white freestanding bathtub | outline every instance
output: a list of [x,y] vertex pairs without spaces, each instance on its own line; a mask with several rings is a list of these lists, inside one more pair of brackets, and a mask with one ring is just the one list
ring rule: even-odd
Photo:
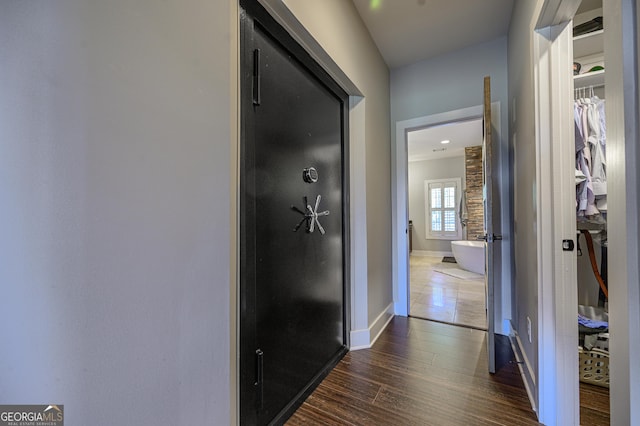
[[485,258],[484,249],[485,243],[482,241],[452,241],[451,244],[452,251],[457,263],[462,269],[484,275],[485,273]]

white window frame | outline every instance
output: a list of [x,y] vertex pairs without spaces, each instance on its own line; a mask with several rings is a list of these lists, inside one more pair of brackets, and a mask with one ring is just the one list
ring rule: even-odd
[[[455,240],[462,240],[462,228],[459,217],[459,209],[461,193],[462,189],[461,178],[456,178],[425,180],[424,183],[425,203],[424,201],[425,210],[426,239]],[[432,231],[432,217],[431,196],[431,186],[441,185],[441,188],[455,186],[455,201],[453,209],[444,209],[444,199],[442,199],[442,206],[441,211],[449,210],[453,210],[455,215],[455,231],[444,231],[444,222],[442,231]],[[444,190],[441,195],[444,196]]]

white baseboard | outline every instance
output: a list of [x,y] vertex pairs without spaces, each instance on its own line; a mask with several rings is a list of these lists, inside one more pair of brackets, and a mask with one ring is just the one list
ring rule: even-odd
[[394,316],[394,306],[392,302],[380,314],[367,329],[353,330],[350,333],[350,351],[372,348],[371,347]]
[[352,330],[350,333],[350,349],[351,351],[370,348],[370,331],[367,327],[367,329]]
[[528,396],[533,410],[538,416],[538,409],[532,387],[536,388],[536,378],[533,370],[524,350],[521,340],[511,321],[509,321],[511,332],[510,330],[509,338],[523,381]]
[[434,257],[438,257],[453,256],[452,252],[438,251],[428,251],[418,250],[414,250],[409,254],[412,256],[419,256]]
[[394,316],[394,304],[390,303],[386,308],[376,319],[370,327],[371,331],[371,335],[374,336],[371,342],[372,346],[384,330]]

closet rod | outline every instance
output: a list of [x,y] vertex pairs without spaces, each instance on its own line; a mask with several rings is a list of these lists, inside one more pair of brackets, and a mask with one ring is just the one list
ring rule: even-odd
[[598,85],[592,85],[579,87],[575,87],[574,90],[574,99],[589,97],[591,97],[595,96],[594,88],[595,89],[606,86],[604,84],[600,84]]
[[588,90],[592,89],[601,88],[605,87],[605,84],[603,83],[599,84],[585,86],[582,86],[574,87],[574,90]]

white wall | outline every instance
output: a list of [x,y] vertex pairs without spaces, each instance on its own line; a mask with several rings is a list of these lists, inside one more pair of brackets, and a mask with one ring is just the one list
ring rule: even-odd
[[408,190],[409,218],[413,224],[413,233],[412,240],[413,250],[428,251],[451,252],[451,244],[450,240],[429,239],[426,238],[425,191],[424,182],[427,180],[457,178],[461,179],[462,186],[461,191],[465,186],[465,160],[464,156],[458,156],[433,160],[417,161],[408,163]]
[[[543,1],[515,2],[510,27],[508,49],[509,83],[509,118],[510,142],[513,158],[514,224],[515,232],[514,237],[515,257],[516,261],[514,279],[516,283],[514,297],[514,316],[511,322],[519,336],[527,362],[524,369],[527,381],[537,407],[538,347],[538,293],[537,250],[538,238],[536,226],[537,221],[536,192],[536,161],[534,117],[533,32],[542,2]],[[527,316],[532,321],[532,342],[527,338]]]
[[[500,129],[493,129],[495,164],[497,171],[494,175],[495,187],[493,192],[495,197],[499,195],[494,214],[494,228],[496,234],[503,234],[504,240],[495,244],[497,252],[494,257],[497,282],[502,284],[495,287],[495,328],[498,333],[509,333],[503,322],[511,318],[511,293],[512,283],[510,263],[502,260],[511,258],[512,235],[511,230],[511,217],[510,168],[508,139],[507,64],[507,37],[445,54],[407,66],[391,70],[391,119],[393,124],[406,120],[481,105],[483,101],[483,76],[490,76],[492,87],[492,102],[500,102]],[[405,142],[396,140],[395,133],[392,138],[392,147]]]
[[311,2],[307,0],[286,0],[285,4],[360,91],[365,99],[364,126],[366,169],[366,201],[367,245],[367,309],[368,325],[371,326],[387,309],[392,302],[391,272],[391,187],[390,170],[389,71],[352,3],[344,0],[327,0]]
[[228,424],[233,418],[233,363],[230,346],[234,300],[232,290],[235,168],[237,8],[233,0],[108,1],[61,0],[48,2],[8,1],[0,2],[0,154],[0,342],[0,402],[5,403],[64,403],[68,425],[147,425]]
[[[442,55],[404,67],[396,68],[391,71],[391,105],[392,123],[404,120],[483,104],[483,78],[487,75],[491,76],[492,84],[492,101],[507,102],[507,39],[504,37],[499,39]],[[506,110],[504,110],[502,123],[506,122]]]

